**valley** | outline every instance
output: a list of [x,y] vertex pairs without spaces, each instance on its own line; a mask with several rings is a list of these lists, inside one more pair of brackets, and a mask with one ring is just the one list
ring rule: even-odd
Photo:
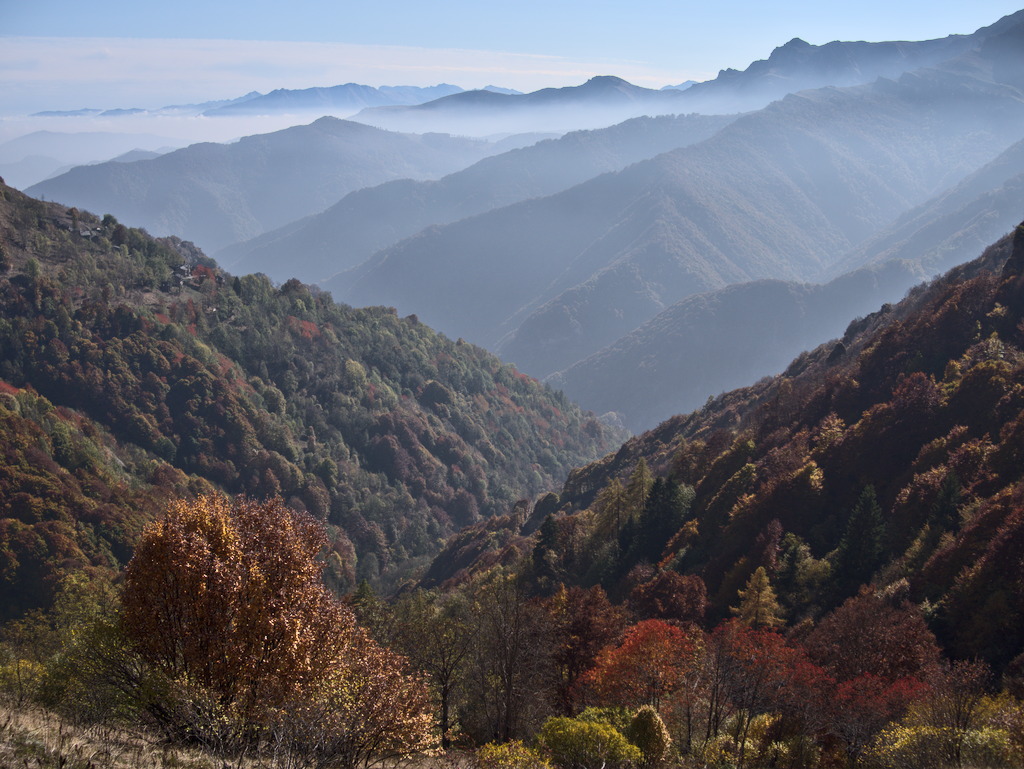
[[176,107],[70,106],[14,117],[34,129],[0,143],[0,166],[32,184],[0,183],[0,765],[33,767],[158,766],[356,769],[407,762],[444,769],[1014,769],[1024,760],[1024,10],[976,28],[921,40],[807,42],[791,33],[763,59],[659,88],[534,54],[529,67],[588,72],[556,86],[308,85],[295,58],[292,85],[252,83],[232,97],[196,96]]

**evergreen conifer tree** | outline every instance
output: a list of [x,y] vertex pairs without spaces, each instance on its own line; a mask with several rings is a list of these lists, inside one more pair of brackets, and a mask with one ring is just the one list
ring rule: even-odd
[[869,581],[876,570],[882,563],[885,552],[885,524],[874,487],[868,483],[864,488],[848,519],[846,527],[833,558],[835,583],[839,599]]
[[774,629],[782,624],[780,607],[766,571],[764,567],[758,567],[753,573],[747,583],[745,589],[738,591],[740,602],[738,606],[730,609],[737,617],[741,623],[755,629]]

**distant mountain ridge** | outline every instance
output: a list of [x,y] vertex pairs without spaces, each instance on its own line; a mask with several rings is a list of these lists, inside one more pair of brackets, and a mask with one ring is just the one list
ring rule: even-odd
[[694,111],[680,108],[682,92],[674,89],[660,91],[636,86],[616,76],[596,76],[577,86],[544,89],[524,94],[510,94],[487,91],[467,91],[409,107],[372,107],[357,113],[351,119],[391,130],[438,131],[481,136],[504,132],[547,131],[562,131],[603,127],[643,115],[656,115]]
[[356,270],[323,284],[348,302],[389,304],[417,314],[445,332],[483,343],[537,377],[561,370],[619,338],[685,296],[756,278],[807,280],[903,212],[942,191],[1020,139],[1024,102],[1021,91],[982,75],[922,69],[902,77],[844,89],[827,88],[791,96],[735,121],[705,142],[665,154],[543,199],[527,201],[424,232],[379,254]]
[[212,251],[327,208],[349,192],[393,179],[442,177],[500,149],[492,143],[443,135],[416,136],[383,131],[358,123],[326,117],[312,123],[266,134],[246,137],[232,144],[198,143],[151,160],[80,167],[26,189],[29,194],[96,211],[108,212],[135,226],[141,226],[158,235],[178,234]]
[[266,94],[205,110],[202,114],[209,117],[277,114],[287,112],[305,113],[314,112],[317,116],[334,115],[345,117],[365,108],[386,105],[414,105],[462,92],[463,88],[444,83],[428,87],[406,86],[383,86],[378,88],[354,83],[349,83],[330,87],[319,87],[303,89],[278,89]]
[[514,131],[590,129],[644,114],[689,113],[719,114],[752,111],[794,92],[828,86],[851,86],[869,83],[880,77],[892,79],[919,68],[935,66],[979,47],[988,38],[997,36],[1024,20],[1024,9],[972,33],[925,41],[859,42],[835,41],[818,46],[796,38],[775,49],[766,60],[753,61],[745,70],[725,69],[713,80],[667,87],[657,91],[642,88],[612,76],[596,77],[577,87],[549,88],[508,99],[495,98],[493,94],[469,91],[415,106],[367,108],[352,119],[392,130],[450,132],[482,136],[514,126]]
[[637,118],[608,128],[574,133],[492,156],[436,181],[395,181],[353,192],[324,212],[216,253],[217,259],[227,266],[248,271],[260,271],[281,282],[292,276],[319,283],[344,270],[356,267],[375,253],[427,227],[445,224],[526,199],[547,195],[669,149],[706,139],[735,118],[731,117],[690,115]]

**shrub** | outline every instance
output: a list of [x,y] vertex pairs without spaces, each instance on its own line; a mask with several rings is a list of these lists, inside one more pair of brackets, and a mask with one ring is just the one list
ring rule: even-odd
[[645,767],[655,767],[667,758],[671,745],[671,739],[664,723],[656,710],[649,706],[643,706],[635,714],[625,734],[629,741],[641,751],[642,755],[641,765]]
[[562,769],[601,769],[605,767],[622,767],[639,764],[643,758],[641,751],[624,737],[622,733],[610,725],[562,717],[552,717],[545,721],[537,740],[550,755],[554,763]]
[[537,752],[529,748],[520,741],[515,740],[503,744],[495,743],[486,744],[477,750],[475,756],[477,769],[550,769],[550,764]]

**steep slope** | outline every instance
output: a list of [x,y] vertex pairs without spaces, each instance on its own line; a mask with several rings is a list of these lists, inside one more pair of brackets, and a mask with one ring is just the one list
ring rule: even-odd
[[193,241],[213,251],[328,207],[351,191],[392,179],[439,177],[470,164],[495,151],[494,144],[445,136],[415,136],[392,133],[333,118],[322,118],[309,125],[244,138],[233,144],[196,144],[152,160],[81,167],[28,188],[27,193],[93,211],[107,212],[159,235],[175,234]]
[[417,313],[440,330],[489,346],[538,377],[562,369],[605,346],[687,295],[757,278],[808,279],[905,210],[928,199],[988,161],[1020,137],[1024,103],[1018,89],[966,74],[926,70],[866,86],[805,92],[735,121],[706,142],[665,154],[544,199],[525,202],[417,235],[379,254],[356,271],[323,284],[348,302],[386,304]]
[[599,412],[620,411],[628,427],[639,432],[672,415],[698,408],[708,397],[782,370],[795,355],[839,335],[852,318],[873,312],[884,303],[898,301],[914,284],[963,262],[1014,227],[1024,211],[1024,142],[1019,142],[947,192],[909,212],[825,271],[838,276],[825,284],[765,282],[733,286],[708,294],[685,299],[600,351],[564,371],[548,376],[548,382],[585,406]]
[[599,413],[615,411],[633,433],[646,430],[672,415],[696,409],[710,397],[782,370],[800,352],[842,334],[850,319],[875,311],[885,302],[897,299],[919,276],[913,265],[892,261],[881,268],[859,270],[822,285],[772,280],[744,283],[686,298],[609,346],[570,367],[547,378],[547,383]]
[[[599,582],[620,595],[665,569],[699,577],[707,590],[712,620],[725,616],[755,568],[764,567],[793,627],[834,606],[869,582],[886,594],[904,594],[921,605],[948,652],[956,658],[982,657],[999,669],[1024,662],[1024,583],[1020,566],[1024,528],[1024,224],[975,260],[920,288],[898,304],[850,325],[842,340],[801,355],[780,375],[723,395],[691,414],[678,416],[629,441],[617,453],[571,474],[559,498],[544,497],[533,516],[553,513],[541,555],[531,568],[568,584]],[[676,498],[668,493],[678,482],[693,490]]]
[[235,277],[222,273],[194,247],[175,238],[158,240],[104,218],[40,202],[4,186],[0,193],[0,431],[4,436],[0,474],[0,617],[40,604],[62,574],[85,567],[111,571],[123,564],[143,523],[170,497],[216,489],[262,497],[277,495],[329,523],[332,543],[326,566],[335,586],[351,588],[357,577],[389,581],[435,552],[441,540],[468,522],[507,511],[520,498],[560,483],[570,467],[606,452],[616,435],[554,392],[469,344],[451,342],[412,318],[401,319],[383,308],[352,310],[294,280],[277,289],[263,276]]
[[216,255],[221,263],[234,269],[263,272],[277,281],[293,277],[317,282],[361,263],[378,251],[431,225],[445,224],[529,198],[550,195],[608,171],[612,171],[676,147],[685,146],[706,139],[734,119],[730,117],[689,115],[634,119],[606,129],[573,133],[481,160],[470,167],[435,181],[400,180],[353,192],[322,213],[226,249]]

